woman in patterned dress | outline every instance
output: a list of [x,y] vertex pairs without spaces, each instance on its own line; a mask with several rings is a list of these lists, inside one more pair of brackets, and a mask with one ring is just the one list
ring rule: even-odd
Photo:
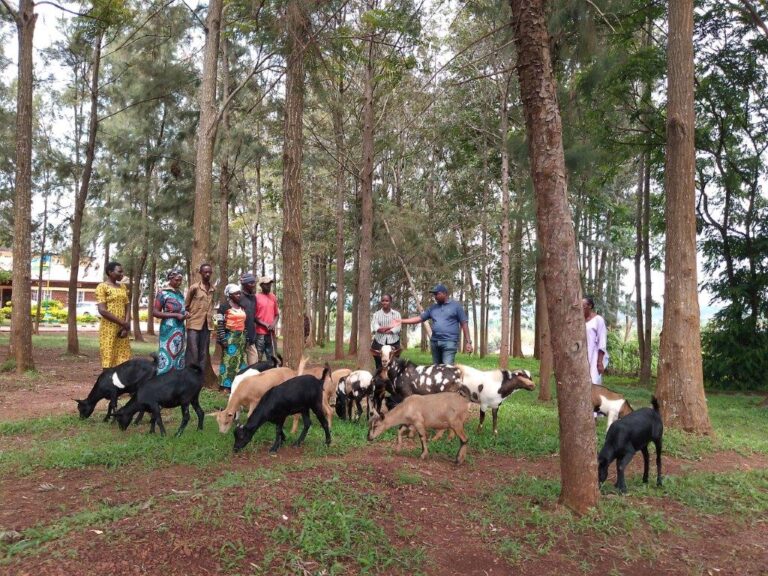
[[108,263],[106,267],[107,281],[99,284],[96,289],[96,297],[98,310],[101,317],[99,329],[99,345],[102,365],[104,369],[116,366],[130,359],[131,353],[129,339],[130,327],[128,311],[129,298],[126,286],[119,284],[124,275],[122,265],[114,261]]
[[167,285],[156,295],[153,308],[153,315],[161,320],[159,335],[158,374],[163,374],[173,369],[180,370],[184,368],[185,346],[186,338],[184,321],[190,316],[185,307],[184,296],[179,289],[183,279],[181,272],[172,269],[167,276]]
[[221,345],[223,350],[221,363],[219,369],[220,390],[230,391],[233,379],[241,369],[247,367],[246,356],[246,338],[245,329],[246,311],[240,306],[241,288],[236,284],[228,284],[225,288],[224,292],[228,302],[220,305],[216,316],[217,332],[217,342]]

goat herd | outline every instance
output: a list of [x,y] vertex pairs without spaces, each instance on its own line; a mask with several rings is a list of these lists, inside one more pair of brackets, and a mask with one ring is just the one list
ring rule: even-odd
[[[247,422],[234,428],[234,452],[242,450],[262,425],[270,421],[276,425],[276,438],[269,452],[278,451],[286,437],[282,427],[289,416],[294,415],[292,433],[297,432],[300,415],[304,426],[294,445],[298,446],[304,441],[311,423],[309,413],[313,412],[323,428],[327,445],[331,442],[330,429],[334,413],[351,420],[356,406],[358,420],[365,410],[369,422],[368,439],[373,440],[389,428],[398,427],[397,445],[399,449],[403,433],[418,433],[422,447],[421,459],[427,458],[427,430],[437,430],[436,439],[447,429],[461,440],[455,463],[464,462],[468,439],[464,429],[471,403],[480,404],[479,432],[482,428],[486,411],[492,409],[493,433],[497,434],[498,408],[504,399],[517,390],[534,390],[535,384],[527,370],[497,370],[483,371],[464,365],[440,365],[418,366],[409,361],[395,357],[391,347],[382,348],[382,369],[375,374],[362,370],[339,369],[332,371],[327,363],[321,368],[307,368],[303,357],[297,371],[284,366],[280,357],[249,366],[235,378],[226,408],[215,413],[220,432],[228,433],[242,408],[247,408]],[[190,404],[198,416],[198,430],[203,428],[204,413],[198,401],[205,376],[196,364],[156,376],[157,358],[133,359],[101,373],[88,396],[77,401],[80,418],[89,418],[100,399],[109,401],[105,422],[112,416],[124,431],[133,420],[139,424],[145,411],[151,414],[150,433],[158,426],[161,434],[166,435],[160,408],[181,407],[182,420],[176,435],[181,435],[190,420]],[[652,407],[633,412],[628,402],[618,394],[602,386],[593,385],[592,400],[595,411],[608,415],[608,433],[598,459],[600,483],[606,479],[608,467],[614,459],[617,463],[617,488],[625,493],[624,470],[637,450],[644,455],[644,483],[648,480],[648,442],[655,442],[657,458],[657,484],[661,485],[661,440],[663,429],[655,397]],[[118,410],[117,398],[125,393],[132,397]]]

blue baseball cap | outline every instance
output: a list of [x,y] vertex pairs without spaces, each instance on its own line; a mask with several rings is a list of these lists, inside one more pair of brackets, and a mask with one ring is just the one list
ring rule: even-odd
[[430,291],[430,293],[434,294],[439,292],[448,293],[448,289],[447,288],[444,284],[440,283],[439,283],[433,287]]

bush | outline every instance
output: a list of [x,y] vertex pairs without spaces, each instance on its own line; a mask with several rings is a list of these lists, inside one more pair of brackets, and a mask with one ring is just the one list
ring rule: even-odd
[[702,332],[703,369],[706,388],[737,391],[758,390],[763,391],[768,390],[768,327],[753,329],[748,321],[736,321],[725,314],[715,316],[707,325]]
[[[623,330],[619,331],[615,330],[608,333],[608,344],[609,364],[606,369],[609,374],[613,374],[627,376],[638,376],[640,372],[640,366],[639,343],[636,337],[624,342],[623,337]],[[651,368],[652,374],[656,373],[658,364],[659,346],[659,336],[654,336],[651,343],[652,347],[651,356]]]

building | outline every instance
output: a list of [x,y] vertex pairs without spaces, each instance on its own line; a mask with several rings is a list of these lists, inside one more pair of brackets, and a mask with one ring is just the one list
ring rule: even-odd
[[[42,279],[40,272],[40,255],[33,255],[31,266],[31,278],[32,300],[37,300],[38,286],[42,287],[41,299],[45,300],[54,299],[65,305],[68,304],[70,267],[65,265],[60,257],[54,254],[45,254],[43,258]],[[95,260],[83,259],[79,269],[76,302],[95,302],[95,290],[98,284],[103,281],[103,262]],[[13,266],[12,250],[8,248],[0,248],[0,270],[11,271]],[[0,302],[4,307],[11,300],[12,292],[12,286],[10,280],[0,282]]]

